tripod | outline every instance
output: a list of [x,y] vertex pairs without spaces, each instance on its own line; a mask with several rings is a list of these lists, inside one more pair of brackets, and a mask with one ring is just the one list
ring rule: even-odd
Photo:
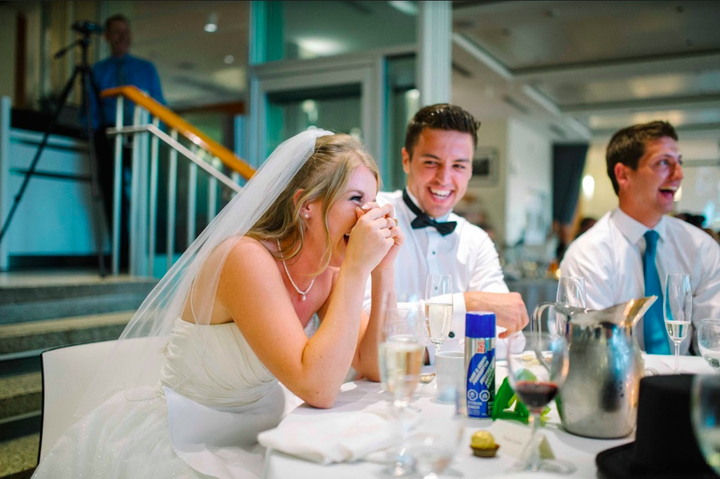
[[73,74],[64,86],[59,102],[52,115],[39,147],[19,189],[12,206],[0,232],[0,243],[4,237],[31,178],[34,173],[42,153],[48,141],[49,137],[62,110],[65,106],[70,93],[77,78],[79,77],[82,85],[82,102],[84,106],[86,119],[86,130],[89,146],[91,187],[96,245],[99,273],[100,277],[106,277],[106,272],[102,248],[105,216],[102,205],[103,201],[99,185],[92,121],[90,99],[90,92],[94,92],[102,123],[102,110],[99,98],[99,91],[92,77],[92,70],[88,62],[88,49],[92,31],[87,29],[77,30],[84,36],[53,55],[56,60],[78,45],[82,51],[82,65],[76,65]]

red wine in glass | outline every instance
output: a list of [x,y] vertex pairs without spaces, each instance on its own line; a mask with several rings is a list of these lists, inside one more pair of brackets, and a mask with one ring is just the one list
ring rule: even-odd
[[557,383],[545,382],[521,381],[516,384],[515,392],[523,403],[531,410],[537,410],[541,409],[554,399],[558,391]]

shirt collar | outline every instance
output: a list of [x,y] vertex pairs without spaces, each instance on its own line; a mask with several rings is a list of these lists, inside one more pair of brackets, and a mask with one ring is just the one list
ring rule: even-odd
[[637,244],[640,239],[643,238],[645,233],[652,229],[658,233],[660,241],[663,241],[666,231],[666,222],[664,217],[656,224],[654,228],[649,228],[628,215],[619,208],[613,211],[611,217],[614,222],[623,235],[633,244]]
[[[452,212],[452,210],[441,217],[433,218],[436,221],[441,222],[447,222]],[[414,204],[418,206],[418,208],[422,210],[417,200],[407,187],[406,186],[406,190],[410,199],[411,199]]]

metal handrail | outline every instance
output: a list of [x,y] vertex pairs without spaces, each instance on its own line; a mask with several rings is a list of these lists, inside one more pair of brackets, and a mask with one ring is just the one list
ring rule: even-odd
[[[168,236],[166,244],[167,250],[167,270],[171,267],[174,261],[175,231],[177,192],[177,157],[179,153],[189,161],[188,190],[187,243],[192,242],[196,238],[197,194],[197,172],[199,168],[208,175],[208,220],[212,219],[217,212],[217,185],[230,189],[234,194],[243,190],[239,184],[241,173],[234,170],[231,178],[203,159],[199,154],[200,150],[208,152],[219,164],[223,160],[214,155],[214,151],[207,150],[196,142],[189,148],[178,141],[178,129],[171,127],[170,135],[160,128],[160,122],[164,119],[136,104],[132,126],[119,126],[107,128],[106,133],[110,136],[115,136],[115,166],[114,199],[112,225],[112,273],[117,275],[119,271],[122,156],[122,137],[135,136],[132,154],[132,181],[131,206],[129,222],[130,275],[154,275],[157,208],[159,144],[160,140],[170,148],[169,163],[167,220]],[[121,94],[117,99],[116,125],[123,125],[123,104],[125,100]],[[154,117],[149,122],[150,115]]]
[[150,113],[153,117],[157,118],[171,129],[176,130],[194,144],[218,158],[232,170],[237,172],[247,180],[256,172],[253,168],[226,148],[210,138],[204,133],[136,87],[131,85],[118,87],[106,89],[101,92],[101,98],[126,98]]
[[148,132],[153,134],[169,146],[177,151],[222,183],[227,187],[232,189],[236,192],[240,192],[243,188],[236,183],[229,177],[218,170],[209,165],[197,155],[169,135],[153,124],[148,125],[134,126],[130,126],[118,128],[107,128],[107,135],[130,134]]

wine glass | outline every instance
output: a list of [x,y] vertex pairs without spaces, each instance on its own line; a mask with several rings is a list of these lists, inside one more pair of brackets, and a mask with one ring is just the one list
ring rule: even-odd
[[463,436],[465,416],[459,412],[459,389],[455,386],[450,386],[439,392],[443,402],[448,403],[438,406],[432,415],[425,415],[419,423],[409,434],[407,441],[408,452],[414,457],[416,473],[424,479],[435,479],[447,468],[456,452]]
[[427,276],[426,283],[425,307],[426,311],[426,322],[428,334],[431,341],[435,346],[436,353],[440,352],[441,347],[448,337],[452,323],[453,308],[452,299],[452,277],[449,275],[444,275],[432,273]]
[[699,349],[702,356],[711,367],[716,371],[720,372],[720,319],[714,318],[708,318],[700,321],[698,328],[697,334]]
[[[540,440],[538,432],[541,425],[540,415],[547,404],[553,400],[564,383],[569,369],[568,346],[564,336],[538,332],[532,332],[526,335],[526,341],[521,352],[509,352],[507,357],[508,377],[510,384],[518,398],[522,401],[531,413],[532,429],[532,436],[523,454],[524,460],[520,465],[522,470],[536,471],[541,470],[563,474],[570,474],[574,468],[556,461],[542,460],[539,453]],[[512,344],[514,337],[510,335],[508,351],[516,351]]]
[[694,433],[706,462],[716,473],[720,475],[720,423],[718,419],[720,415],[720,375],[698,375],[693,378],[691,397],[691,414]]
[[413,308],[389,308],[386,312],[379,345],[379,365],[381,381],[391,398],[391,413],[397,428],[398,445],[391,453],[393,457],[389,468],[384,471],[392,477],[406,476],[414,472],[414,458],[407,453],[405,442],[410,422],[408,418],[408,406],[418,384],[424,350],[419,332],[422,319],[418,311]]
[[675,374],[680,374],[679,361],[679,351],[681,342],[686,338],[691,325],[692,307],[692,291],[691,287],[690,276],[686,274],[669,274],[667,277],[664,298],[664,311],[665,323],[668,334],[675,344]]
[[586,309],[586,297],[585,282],[583,277],[568,276],[564,276],[559,279],[556,297],[556,307],[558,310],[556,324],[559,331],[554,332],[557,334],[564,332],[566,328],[566,317],[577,311]]

